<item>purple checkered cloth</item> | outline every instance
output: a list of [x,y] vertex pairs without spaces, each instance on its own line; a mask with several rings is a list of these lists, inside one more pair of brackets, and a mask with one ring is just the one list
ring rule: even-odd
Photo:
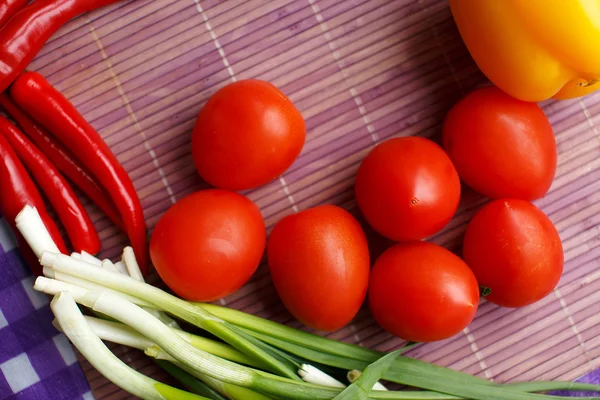
[[33,290],[34,279],[15,246],[15,239],[5,221],[0,218],[0,400],[90,400],[94,399],[86,379],[78,363],[74,352],[67,338],[52,326],[53,315],[49,307],[49,297]]
[[[600,384],[600,370],[596,370],[577,380],[577,382],[587,383],[594,384]],[[581,397],[591,397],[598,396],[598,392],[581,392],[575,393],[564,391],[556,391],[551,394],[560,396]]]
[[[5,221],[0,218],[0,400],[72,400],[77,399],[90,400],[94,399],[87,381],[78,363],[73,350],[67,338],[52,326],[53,315],[50,309],[48,296],[32,290],[34,279],[25,263],[19,255],[13,235]],[[600,383],[600,370],[581,378],[580,382]],[[581,397],[586,394],[573,394],[573,397]],[[561,392],[556,394],[569,395]]]

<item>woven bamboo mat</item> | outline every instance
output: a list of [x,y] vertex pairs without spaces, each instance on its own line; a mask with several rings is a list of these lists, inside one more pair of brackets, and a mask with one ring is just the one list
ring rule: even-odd
[[[151,228],[167,208],[184,196],[205,186],[195,172],[190,154],[190,134],[198,111],[211,94],[234,79],[259,78],[273,82],[295,102],[307,121],[308,139],[301,156],[281,179],[246,194],[260,206],[269,228],[284,215],[323,203],[339,204],[357,214],[351,186],[359,163],[376,142],[395,136],[420,135],[438,139],[445,112],[465,93],[485,81],[468,54],[453,23],[446,0],[135,0],[121,2],[71,22],[49,42],[30,67],[46,75],[78,108],[102,134],[134,180]],[[539,202],[561,231],[567,263],[559,289],[535,305],[520,310],[504,309],[483,302],[476,320],[463,333],[443,342],[419,346],[412,356],[497,380],[574,379],[600,366],[600,139],[600,93],[582,100],[542,103],[554,126],[559,149],[559,168],[551,193]],[[298,327],[278,302],[264,265],[244,288],[221,303]],[[388,351],[402,343],[376,327],[367,310],[363,310],[351,325],[330,337]],[[466,223],[484,200],[466,189],[458,215],[435,241],[456,250]],[[108,221],[93,210],[105,249],[102,255],[116,258],[125,240]],[[98,400],[132,398],[107,382],[84,361],[83,365]],[[115,346],[114,352],[143,373],[158,374],[156,367],[140,353]],[[375,257],[387,245],[367,228]]]

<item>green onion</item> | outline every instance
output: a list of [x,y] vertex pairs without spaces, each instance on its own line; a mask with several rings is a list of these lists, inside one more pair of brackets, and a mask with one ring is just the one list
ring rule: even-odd
[[[164,353],[151,341],[133,329],[124,324],[93,317],[85,316],[86,320],[94,332],[103,340],[123,345],[144,351],[149,352],[148,349],[156,349],[159,351],[151,356],[154,358],[165,359],[159,355]],[[219,357],[242,364],[258,367],[258,363],[226,344],[188,333],[178,329],[170,328],[177,334],[187,341],[193,346],[197,348]]]
[[[290,355],[272,346],[257,339],[252,336],[247,334],[233,325],[230,325],[230,329],[244,339],[250,343],[260,348],[272,357],[277,360],[291,370],[296,371],[299,367],[301,363],[297,358]],[[295,375],[294,378],[298,378]]]
[[302,364],[298,372],[298,373],[302,378],[305,382],[326,386],[342,388],[347,387],[345,385],[329,375],[325,373],[319,369],[311,365],[307,364]]
[[[362,372],[357,370],[352,370],[347,373],[347,378],[349,382],[353,383],[357,380],[359,379],[362,374]],[[387,391],[387,388],[380,383],[380,382],[376,382],[372,389],[373,390]]]
[[123,249],[122,260],[126,267],[129,276],[134,279],[141,282],[145,282],[145,281],[138,264],[134,253],[132,247],[128,246]]
[[154,343],[136,331],[123,324],[117,322],[109,321],[98,318],[88,316],[84,316],[86,321],[97,336],[104,341],[115,343],[138,349],[142,351],[150,347],[154,346]]
[[73,344],[90,363],[95,368],[109,380],[118,386],[139,397],[146,400],[163,400],[167,399],[188,400],[207,400],[206,398],[168,386],[143,375],[132,369],[115,356],[102,342],[89,326],[69,292],[56,294],[51,303],[51,307],[63,331]]
[[[220,381],[243,387],[275,398],[280,398],[304,400],[332,399],[339,393],[340,389],[299,382],[260,371],[253,370],[216,357],[195,348],[154,317],[139,307],[119,297],[106,292],[98,293],[94,292],[89,294],[85,300],[84,305],[125,323],[138,331],[161,347],[190,373],[197,377],[201,378],[206,375]],[[424,396],[416,392],[375,392],[370,398],[402,399],[429,398],[439,399],[449,397],[431,396]]]
[[[360,371],[383,354],[378,352],[355,345],[336,341],[307,332],[296,329],[236,310],[210,304],[200,303],[194,303],[212,314],[243,329],[247,333],[276,347],[311,361],[326,365],[349,370],[356,369]],[[412,386],[416,386],[405,381],[404,374],[407,369],[415,373],[422,374],[430,379],[451,379],[466,385],[472,384],[498,386],[509,390],[525,392],[540,392],[554,390],[600,391],[600,385],[568,382],[524,382],[505,384],[497,384],[478,377],[431,364],[418,360],[400,356],[386,373],[384,379],[393,382]]]
[[[124,324],[92,317],[86,316],[86,320],[92,329],[101,339],[141,350],[156,360],[161,366],[166,363],[162,360],[175,361],[151,341],[133,329]],[[173,331],[197,348],[219,357],[242,364],[252,365],[253,361],[228,345],[172,328]],[[301,365],[300,374],[304,380],[311,383],[321,383],[325,385],[337,387],[346,387],[341,383],[335,380],[315,367],[308,365]],[[265,396],[249,391],[245,389],[217,381],[213,381],[211,387],[218,386],[229,393],[230,397],[244,399],[265,399]],[[168,362],[172,370],[181,369]],[[202,381],[208,381],[213,378],[204,377]],[[234,397],[233,393],[238,393]]]
[[189,390],[199,395],[204,396],[212,400],[228,400],[219,393],[208,386],[203,382],[193,376],[170,362],[161,360],[155,360],[156,363],[164,370],[185,386]]
[[211,377],[205,375],[201,379],[204,383],[216,391],[225,396],[229,399],[234,400],[271,400],[271,398],[266,396],[243,387],[238,386],[228,383],[220,381]]
[[200,378],[205,375],[221,381],[271,395],[302,399],[328,399],[333,397],[331,393],[323,392],[318,386],[306,384],[266,373],[259,372],[222,359],[195,348],[165,325],[141,308],[119,297],[105,292],[90,292],[84,299],[83,304],[95,310],[127,324],[157,344],[182,365],[190,373]]
[[109,259],[104,259],[106,260],[102,260],[101,263],[100,267],[106,270],[111,272],[120,273],[120,272]]
[[155,287],[128,277],[93,267],[83,262],[61,254],[44,252],[40,262],[47,268],[51,267],[54,274],[61,273],[92,282],[140,299],[207,331],[213,334],[231,345],[250,357],[259,360],[272,371],[292,379],[300,381],[294,370],[269,354],[263,349],[250,342],[231,329],[229,324],[205,311]]
[[[107,292],[98,294],[94,293],[85,300],[84,304],[98,311],[127,324],[155,342],[177,361],[189,368],[188,373],[198,372],[201,376],[206,375],[218,380],[271,396],[295,399],[329,399],[335,396],[340,389],[302,383],[254,370],[221,359],[193,347],[158,320],[139,307]],[[483,385],[465,385],[449,380],[430,380],[408,370],[405,378],[412,381],[416,386],[425,388],[434,387],[436,391],[479,400],[532,400],[540,398],[553,399],[561,399],[560,397],[529,394]],[[371,398],[381,398],[380,394],[386,394],[383,398],[390,398],[387,394],[392,393],[393,398],[398,398],[402,392],[373,392]]]
[[371,392],[373,387],[381,378],[399,354],[397,350],[396,352],[389,353],[367,367],[358,379],[348,387],[341,393],[334,398],[334,400],[367,400]]
[[129,274],[126,267],[125,263],[123,261],[119,261],[115,263],[114,262],[114,267],[116,268],[118,272],[124,275],[128,275]]
[[[274,346],[311,361],[339,368],[363,370],[368,365],[383,356],[385,354],[376,351],[353,345],[336,341],[269,321],[246,313],[210,304],[195,303],[200,307],[219,317],[224,320],[244,328],[246,333],[250,334]],[[458,380],[466,384],[471,383],[482,385],[490,385],[491,383],[484,379],[467,374],[406,357],[399,357],[385,375],[383,379],[398,383],[406,384],[399,373],[408,369],[416,373],[424,374],[432,379],[436,378]]]
[[[45,267],[44,274],[49,277],[55,279],[51,282],[43,282],[49,286],[42,291],[48,294],[56,294],[67,289],[63,287],[68,284],[73,285],[76,287],[83,288],[89,290],[102,290],[106,288],[102,285],[73,276],[59,272],[53,271]],[[151,308],[152,304],[128,295],[128,294],[110,289],[106,289],[109,291],[141,306],[145,308]],[[102,271],[99,267],[94,269]],[[113,274],[115,275],[122,276],[119,274]]]
[[16,217],[14,222],[16,226],[29,245],[36,256],[39,259],[44,251],[59,252],[58,248],[48,232],[36,208],[27,205],[26,204]]
[[[136,307],[143,315],[138,314],[139,320],[129,320],[130,316],[121,314],[119,318],[113,315],[127,308],[113,304],[114,310],[94,307],[94,309],[126,323],[152,340],[178,361],[201,373],[226,382],[268,395],[283,396],[296,399],[328,399],[334,396],[333,387],[326,391],[325,387],[300,385],[296,382],[251,370],[241,368],[236,364],[223,364],[224,360],[215,357],[207,363],[206,356],[214,357],[207,354],[195,354],[190,351],[174,354],[178,347],[165,348],[173,344],[165,337],[149,336],[157,332],[148,331],[148,321],[153,318],[160,326],[164,325],[144,311]],[[411,363],[417,360],[408,359],[407,365],[402,364],[403,371],[395,371],[398,376],[397,380],[404,384],[467,398],[483,400],[532,400],[546,396],[528,394],[502,388],[479,384],[441,377],[433,379],[425,373],[411,370]],[[94,272],[97,275],[107,275],[128,281],[129,279],[97,268]],[[119,297],[106,292],[103,297],[112,298],[126,304],[131,304]],[[174,336],[190,348],[196,350],[165,326],[170,336]],[[57,272],[68,273],[69,269],[54,265]],[[375,392],[371,397],[380,398],[380,392]],[[402,395],[398,392],[392,394],[393,398]],[[215,370],[219,370],[216,375],[211,375]],[[431,364],[419,362],[427,366]],[[293,397],[288,394],[294,393]],[[138,284],[145,284],[133,281]]]
[[[525,394],[509,388],[494,386],[492,391],[490,385],[486,380],[484,384],[474,382],[472,376],[401,356],[383,378],[407,385],[463,397],[484,400],[522,400],[537,399],[538,395]],[[212,377],[236,385],[246,387],[265,394],[281,396],[288,394],[293,387],[297,394],[296,398],[300,399],[307,398],[331,398],[331,390],[328,394],[322,389],[306,386],[290,386],[290,381],[280,381],[269,375],[267,380],[261,381],[262,374],[245,375],[246,381],[241,384],[237,381],[228,381],[221,376]],[[150,288],[154,289],[159,293],[170,296],[160,290],[122,276],[99,269],[93,269],[84,277],[101,285],[106,285],[114,290],[123,290],[131,296],[141,296],[144,300],[160,306],[160,302],[150,296],[146,295]],[[41,260],[45,266],[52,265],[55,273],[70,274],[77,276],[84,275],[81,270],[64,262],[57,262],[61,255],[49,255],[45,253]],[[176,299],[190,308],[183,309],[191,314],[201,309],[200,315],[216,323],[224,323],[223,321],[198,307]],[[132,291],[133,284],[126,286],[123,282],[139,284],[148,290]],[[175,358],[183,364],[186,360]],[[314,343],[310,342],[306,344],[313,347]],[[293,337],[287,337],[291,341],[295,341]],[[65,256],[67,260],[77,261]],[[347,345],[354,349],[363,349]],[[168,353],[173,356],[168,349],[164,349]],[[238,340],[245,340],[238,335]],[[210,376],[205,370],[201,372]],[[232,334],[236,335],[235,331],[231,330]],[[325,341],[330,341],[324,338],[319,338]],[[246,341],[249,346],[253,344]],[[254,345],[258,350],[260,346]]]
[[101,260],[94,256],[84,251],[80,252],[82,253],[74,252],[71,253],[71,257],[80,260],[96,265],[97,267],[101,267],[102,265],[102,260]]
[[[310,361],[329,366],[344,369],[356,369],[361,370],[365,368],[369,365],[370,362],[358,360],[354,358],[349,358],[329,353],[325,348],[321,351],[316,350],[282,339],[261,333],[255,332],[242,328],[246,332],[256,338],[280,349]],[[302,331],[298,331],[298,333],[307,333]]]
[[329,354],[362,361],[366,360],[370,363],[375,361],[385,354],[373,350],[336,341],[286,326],[252,315],[235,310],[210,304],[202,303],[194,303],[199,307],[224,320],[251,331],[255,331],[272,337],[277,338],[306,347]]

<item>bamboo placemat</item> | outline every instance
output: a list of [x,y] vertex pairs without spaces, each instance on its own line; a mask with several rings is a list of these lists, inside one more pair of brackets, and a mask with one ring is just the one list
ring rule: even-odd
[[[246,194],[260,206],[269,228],[284,215],[323,203],[339,204],[358,215],[351,188],[358,164],[375,143],[393,136],[420,135],[438,139],[445,112],[464,94],[485,81],[462,43],[445,0],[137,0],[121,2],[73,21],[53,37],[30,67],[46,75],[78,108],[101,133],[135,181],[150,228],[170,205],[193,191],[206,187],[196,174],[190,154],[190,135],[198,111],[210,95],[230,81],[251,78],[267,79],[283,90],[295,103],[306,119],[308,136],[302,155],[281,179]],[[516,311],[482,303],[476,320],[461,334],[446,341],[419,346],[410,355],[495,380],[574,379],[600,366],[600,141],[600,93],[583,99],[541,104],[554,125],[559,151],[559,168],[551,193],[538,203],[560,229],[566,256],[565,272],[558,289],[537,304]],[[298,327],[278,301],[265,265],[244,288],[221,303]],[[395,349],[402,342],[381,331],[365,308],[351,325],[329,336],[382,350]],[[457,218],[434,241],[457,250],[467,221],[484,201],[466,188]],[[101,256],[118,257],[125,239],[107,220],[92,210],[105,248]],[[86,363],[82,363],[97,399],[133,398],[107,382]],[[140,353],[116,346],[114,352],[143,373],[156,374],[158,369]],[[388,245],[366,227],[375,257]]]

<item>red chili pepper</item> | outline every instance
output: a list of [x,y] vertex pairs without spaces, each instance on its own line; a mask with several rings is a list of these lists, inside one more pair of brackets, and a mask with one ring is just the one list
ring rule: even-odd
[[4,26],[18,11],[25,7],[29,0],[4,0],[0,2],[0,27]]
[[30,142],[20,130],[5,118],[0,116],[0,134],[6,138],[37,184],[42,190],[56,211],[76,252],[86,251],[91,254],[96,254],[100,249],[100,241],[93,224],[87,212],[65,179],[55,167],[34,144]]
[[50,37],[67,22],[79,15],[118,1],[116,0],[36,0],[17,13],[0,31],[0,92],[5,91],[37,54]]
[[24,242],[16,227],[15,218],[25,205],[29,205],[36,208],[43,222],[57,246],[62,253],[66,254],[67,250],[64,242],[56,225],[52,219],[48,214],[43,200],[37,188],[6,138],[0,135],[0,210],[7,221],[19,239],[19,245],[22,248]]
[[34,121],[22,110],[13,102],[7,94],[3,93],[0,96],[0,104],[6,111],[17,123],[28,137],[31,139],[48,159],[89,198],[107,215],[110,220],[123,230],[123,224],[118,212],[108,194],[68,149],[43,127]]
[[65,97],[59,92],[39,73],[27,72],[16,80],[11,89],[12,98],[21,108],[29,111],[31,117],[47,128],[53,134],[67,146],[94,175],[113,198],[126,227],[126,231],[137,258],[139,265],[145,275],[148,271],[148,259],[146,229],[142,207],[134,186],[125,169],[121,166],[109,147],[97,132]]

